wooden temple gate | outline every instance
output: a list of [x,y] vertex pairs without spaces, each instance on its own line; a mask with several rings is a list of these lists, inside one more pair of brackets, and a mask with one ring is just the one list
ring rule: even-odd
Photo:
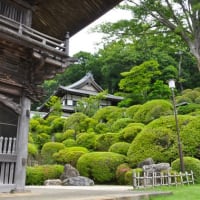
[[18,191],[23,191],[25,187],[26,168],[28,149],[28,135],[31,101],[37,101],[44,95],[40,85],[46,80],[53,78],[57,73],[61,73],[75,60],[69,57],[68,51],[69,36],[68,32],[72,35],[76,33],[119,3],[121,0],[65,0],[56,1],[54,0],[0,0],[0,192],[4,192],[13,190]]

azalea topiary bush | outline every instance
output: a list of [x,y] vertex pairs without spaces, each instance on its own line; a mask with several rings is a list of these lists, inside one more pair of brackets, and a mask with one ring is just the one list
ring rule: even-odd
[[116,177],[115,175],[117,167],[121,164],[126,162],[127,158],[123,155],[111,152],[90,152],[92,153],[87,153],[81,156],[78,161],[77,164],[77,168],[81,175],[84,176],[88,177],[94,180],[94,182],[99,183],[111,183],[116,181]]

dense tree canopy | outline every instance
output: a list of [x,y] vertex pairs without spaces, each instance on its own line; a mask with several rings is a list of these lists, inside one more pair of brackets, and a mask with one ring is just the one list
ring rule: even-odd
[[160,85],[165,84],[171,78],[177,79],[177,88],[179,92],[187,88],[194,88],[199,86],[200,82],[200,78],[195,57],[197,58],[197,48],[200,42],[197,39],[200,31],[197,31],[199,26],[197,21],[198,17],[198,1],[180,1],[158,0],[154,1],[150,0],[143,0],[139,1],[129,0],[127,4],[121,8],[129,10],[133,13],[131,20],[122,20],[115,23],[107,23],[95,28],[95,31],[105,33],[105,37],[101,42],[102,48],[93,55],[85,52],[81,52],[75,55],[77,62],[68,67],[64,73],[59,75],[53,80],[45,81],[44,88],[47,92],[47,96],[51,94],[56,89],[58,85],[68,85],[80,79],[89,71],[93,73],[95,81],[102,86],[103,89],[108,90],[108,93],[112,93],[119,92],[119,83],[122,78],[121,74],[130,70],[134,67],[138,66],[147,61],[154,60],[158,62],[161,73],[157,82],[153,87],[155,87],[154,92],[151,93],[151,99],[158,98],[158,94],[162,88]]
[[159,76],[161,75],[161,71],[159,69],[159,65],[156,61],[152,60],[151,61],[147,61],[138,66],[134,66],[130,71],[121,73],[123,77],[121,80],[119,84],[121,90],[125,92],[126,93],[120,93],[130,99],[129,102],[137,103],[144,102],[151,98],[151,96],[159,98],[164,98],[169,97],[169,91],[168,86],[167,86],[162,82],[164,81],[159,81]]
[[191,52],[197,60],[198,64],[199,71],[200,69],[200,40],[199,42],[200,34],[200,2],[196,0],[177,0],[179,1],[173,0],[140,0],[138,4],[133,0],[127,0],[134,5],[133,9],[138,17],[146,17],[146,20],[151,20],[151,27],[155,26],[159,26],[159,23],[163,25],[173,32],[179,36],[185,41],[189,48]]

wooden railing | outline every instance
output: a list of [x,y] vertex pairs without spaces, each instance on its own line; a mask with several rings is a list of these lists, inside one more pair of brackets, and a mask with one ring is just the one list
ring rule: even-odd
[[64,42],[55,38],[42,33],[22,24],[17,22],[2,15],[0,15],[0,32],[5,32],[3,33],[9,34],[30,43],[29,46],[32,44],[32,46],[36,48],[36,50],[47,50],[53,53],[55,54],[53,55],[64,57],[68,57],[69,49],[69,44],[68,46],[69,40],[69,33],[66,33],[66,37]]
[[0,154],[15,154],[16,148],[16,138],[8,137],[10,138],[6,137],[2,137],[1,135],[0,140]]
[[133,173],[133,187],[136,188],[147,187],[164,186],[177,185],[175,186],[182,184],[194,184],[194,178],[192,170],[189,174],[188,172],[182,173],[169,173],[171,172],[165,173],[161,173],[155,172],[149,173],[145,173],[145,171],[143,175],[140,175],[140,173]]
[[9,137],[0,137],[0,184],[13,184],[14,182],[14,177],[16,161],[17,157],[16,152],[16,138]]

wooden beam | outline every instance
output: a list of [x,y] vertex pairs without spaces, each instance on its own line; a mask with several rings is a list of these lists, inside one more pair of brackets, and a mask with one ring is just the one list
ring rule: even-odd
[[9,98],[6,96],[2,94],[0,94],[0,102],[4,105],[8,107],[13,110],[16,114],[20,115],[21,113],[21,109],[20,105],[16,103],[10,98]]

